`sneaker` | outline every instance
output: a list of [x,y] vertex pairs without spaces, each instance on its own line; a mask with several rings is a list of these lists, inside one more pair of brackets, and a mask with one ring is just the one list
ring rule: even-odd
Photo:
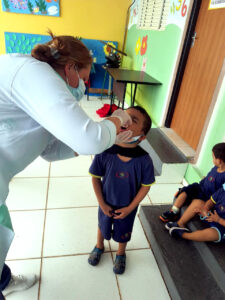
[[123,274],[125,270],[126,264],[126,254],[122,255],[116,255],[116,258],[114,263],[113,272],[116,274]]
[[22,291],[28,289],[34,285],[38,280],[38,277],[35,275],[30,275],[26,277],[22,275],[18,275],[16,276],[12,274],[11,277],[11,279],[9,283],[6,288],[2,291],[2,293],[5,297],[14,292],[17,292]]
[[189,232],[191,231],[187,228],[176,227],[172,227],[171,229],[170,227],[169,234],[173,237],[183,238],[182,237],[183,233],[188,232]]
[[174,222],[179,219],[180,215],[180,212],[176,213],[175,214],[172,210],[168,210],[170,211],[167,211],[161,214],[163,215],[159,216],[160,220],[164,222]]
[[169,222],[165,224],[165,228],[168,230],[170,230],[170,228],[174,227],[178,227],[180,226],[176,223],[178,222]]
[[93,266],[95,266],[100,262],[101,256],[104,252],[104,248],[102,249],[98,249],[100,248],[95,247],[90,254],[88,259],[88,263]]

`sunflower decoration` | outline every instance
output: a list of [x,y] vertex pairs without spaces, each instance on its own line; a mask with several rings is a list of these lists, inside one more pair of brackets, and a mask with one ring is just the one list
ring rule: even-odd
[[142,43],[141,45],[141,38],[139,37],[136,43],[135,51],[137,56],[139,52],[140,51]]
[[116,45],[111,42],[108,42],[107,45],[104,45],[103,49],[106,56],[108,56],[112,51],[113,53],[117,51],[113,50],[110,46],[109,48],[109,45],[115,48],[116,48]]

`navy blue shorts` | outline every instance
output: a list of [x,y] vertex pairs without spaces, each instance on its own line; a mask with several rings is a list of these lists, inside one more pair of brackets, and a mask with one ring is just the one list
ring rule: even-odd
[[185,204],[189,204],[194,199],[199,199],[205,201],[209,200],[209,197],[203,193],[203,192],[199,184],[198,183],[194,183],[180,189],[179,194],[183,192],[185,192],[187,194],[187,198]]
[[[137,208],[133,211],[126,217],[123,219],[113,219],[113,217],[110,217],[104,214],[100,207],[99,206],[98,215],[98,224],[104,239],[108,240],[112,237],[114,241],[121,243],[124,243],[130,241],[134,222],[135,217],[137,212]],[[121,208],[121,207],[110,206],[115,210]]]

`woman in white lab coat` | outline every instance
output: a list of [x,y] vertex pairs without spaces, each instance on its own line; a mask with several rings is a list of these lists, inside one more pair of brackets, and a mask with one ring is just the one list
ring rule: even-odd
[[78,155],[100,153],[114,144],[116,140],[121,142],[130,138],[133,133],[129,132],[119,133],[120,127],[127,125],[132,122],[128,114],[120,109],[116,111],[108,118],[100,122],[95,122],[90,119],[78,104],[85,91],[84,81],[88,80],[90,72],[92,61],[89,51],[80,40],[70,36],[54,36],[50,33],[52,38],[50,42],[36,46],[32,51],[32,55],[10,54],[0,56],[0,277],[0,290],[5,296],[15,291],[26,289],[33,285],[37,280],[36,276],[24,277],[13,276],[5,262],[6,256],[14,235],[10,217],[5,202],[9,191],[8,187],[11,179],[39,156],[49,161],[65,159]]

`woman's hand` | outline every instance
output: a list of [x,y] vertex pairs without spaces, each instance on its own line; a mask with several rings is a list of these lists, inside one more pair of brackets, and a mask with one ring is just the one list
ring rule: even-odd
[[128,131],[119,132],[121,133],[117,134],[115,142],[115,144],[119,144],[127,142],[130,140],[133,134],[134,133],[130,130],[126,130]]
[[116,219],[123,219],[128,216],[131,212],[132,210],[128,207],[123,207],[125,208],[118,209],[114,211],[113,216],[114,214],[113,218]]
[[110,217],[112,217],[113,216],[112,211],[113,211],[112,207],[108,205],[105,203],[101,204],[100,206],[104,214]]
[[114,111],[110,117],[115,117],[120,119],[121,123],[121,127],[125,127],[126,128],[130,125],[132,124],[132,120],[130,116],[126,111],[121,109],[118,109]]

